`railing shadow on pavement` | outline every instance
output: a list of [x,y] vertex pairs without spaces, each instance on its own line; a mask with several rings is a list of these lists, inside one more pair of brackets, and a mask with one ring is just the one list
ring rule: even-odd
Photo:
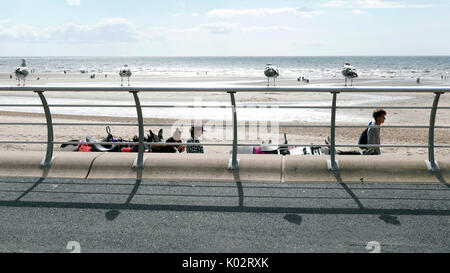
[[18,197],[15,201],[19,201],[29,193],[31,192],[38,186],[46,179],[48,174],[50,170],[49,168],[43,168],[41,177],[27,190]]
[[433,172],[433,174],[439,181],[441,183],[446,186],[450,188],[450,185],[445,179],[442,175],[441,172]]
[[[12,200],[0,200],[0,207],[56,208],[71,209],[106,209],[105,217],[111,221],[117,218],[122,211],[170,211],[248,213],[271,213],[286,214],[286,221],[300,222],[297,214],[350,215],[379,215],[379,219],[389,224],[399,225],[400,223],[394,215],[435,216],[450,216],[450,208],[445,207],[441,209],[403,208],[368,208],[362,204],[361,200],[414,201],[439,201],[448,202],[450,199],[404,198],[393,197],[389,198],[369,198],[359,197],[350,187],[340,180],[340,187],[331,187],[327,184],[324,189],[319,186],[294,186],[293,189],[302,189],[329,190],[338,191],[343,189],[350,197],[312,196],[295,197],[289,196],[267,196],[248,195],[247,198],[258,198],[272,202],[280,199],[317,200],[354,200],[358,207],[302,207],[270,206],[244,206],[244,184],[239,182],[238,195],[224,195],[162,194],[155,193],[145,194],[137,193],[142,186],[151,187],[155,185],[143,184],[144,180],[137,176],[131,192],[127,193],[93,192],[75,192],[71,191],[65,192],[35,191],[36,187],[46,183],[46,178],[42,177],[35,181],[31,187],[24,191],[8,191],[0,190],[0,192],[22,192],[19,198]],[[71,202],[49,201],[31,201],[23,200],[23,197],[32,192],[51,194],[99,194],[109,196],[118,194],[127,196],[126,202],[122,203],[100,202]],[[219,197],[230,198],[238,198],[238,204],[233,206],[178,204],[150,204],[132,203],[133,198],[138,195],[149,197],[191,197],[197,199],[204,197],[210,197],[215,199]],[[16,183],[12,180],[1,178],[0,183]],[[391,191],[396,188],[375,188],[375,190],[379,189]],[[237,188],[231,184],[220,188]],[[162,187],[172,188],[174,185],[156,185]],[[204,185],[204,187],[214,188],[214,185]],[[398,191],[405,191],[405,188],[398,187]],[[278,189],[292,189],[284,186]],[[249,186],[249,190],[259,187]],[[412,192],[416,189],[408,189]],[[420,191],[426,190],[421,187]],[[369,191],[370,188],[363,188]],[[50,181],[47,183],[55,183]],[[267,188],[263,186],[259,188]],[[296,215],[294,220],[293,215]]]

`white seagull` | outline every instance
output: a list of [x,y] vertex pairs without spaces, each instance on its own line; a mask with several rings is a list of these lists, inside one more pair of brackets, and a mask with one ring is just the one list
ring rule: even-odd
[[16,68],[15,71],[15,75],[18,80],[18,86],[20,86],[20,80],[23,79],[23,86],[25,86],[25,78],[29,75],[29,71],[27,66],[26,64],[26,60],[24,59],[22,59],[22,63],[21,66]]
[[119,72],[119,74],[121,78],[121,86],[123,86],[123,78],[126,77],[128,78],[128,86],[130,86],[130,78],[132,74],[131,69],[127,66],[129,65],[123,65],[125,66],[121,68]]
[[347,86],[347,80],[350,79],[351,81],[351,85],[353,85],[353,79],[358,77],[357,72],[356,74],[356,69],[348,63],[345,63],[342,69],[342,74],[345,78],[345,86]]
[[279,75],[279,71],[276,67],[271,64],[267,64],[266,69],[264,71],[265,76],[268,78],[268,82],[267,86],[269,86],[269,82],[270,78],[273,78],[274,80],[274,87],[275,85],[275,81],[276,79]]

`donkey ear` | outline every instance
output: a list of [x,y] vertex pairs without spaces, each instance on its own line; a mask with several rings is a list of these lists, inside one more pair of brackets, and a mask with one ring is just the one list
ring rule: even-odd
[[158,132],[158,136],[162,139],[163,135],[163,129],[160,129],[159,134]]
[[151,129],[149,131],[151,136],[155,135],[154,134]]

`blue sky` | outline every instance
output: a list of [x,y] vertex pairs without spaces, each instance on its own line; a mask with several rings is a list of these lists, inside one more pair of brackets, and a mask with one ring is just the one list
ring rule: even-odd
[[141,0],[17,0],[3,1],[0,11],[0,56],[266,56],[392,55],[450,55],[450,21],[446,18],[450,12],[450,0],[327,0],[305,1],[279,0],[275,1],[257,0],[167,0],[163,1]]

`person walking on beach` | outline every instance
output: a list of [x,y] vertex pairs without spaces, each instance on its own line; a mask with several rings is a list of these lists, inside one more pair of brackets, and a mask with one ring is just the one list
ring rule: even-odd
[[[191,138],[189,139],[187,143],[200,143],[199,139],[198,139],[205,131],[203,126],[192,126],[190,129]],[[204,151],[203,146],[199,145],[188,145],[187,148],[186,152],[189,153],[204,153]]]
[[[373,144],[374,145],[379,145],[380,143],[380,129],[382,129],[378,127],[376,128],[369,126],[367,133],[367,144],[369,145]],[[374,125],[379,126],[381,126],[384,122],[386,118],[387,112],[383,109],[376,109],[373,113],[373,117],[375,122]],[[380,147],[369,147],[362,153],[365,155],[379,155],[381,154]]]

